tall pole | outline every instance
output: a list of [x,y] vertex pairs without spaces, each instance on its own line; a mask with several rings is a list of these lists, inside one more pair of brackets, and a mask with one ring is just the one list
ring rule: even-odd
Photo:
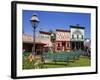
[[36,26],[34,24],[33,31],[33,49],[32,47],[33,53],[31,54],[35,55],[36,54],[35,51],[35,28]]
[[[34,59],[36,54],[35,51],[35,30],[39,22],[40,22],[36,14],[33,14],[30,20],[30,21],[32,25],[32,27],[33,31],[32,29],[33,33],[33,40],[32,53],[32,61],[34,56]],[[34,65],[34,62],[33,63]]]

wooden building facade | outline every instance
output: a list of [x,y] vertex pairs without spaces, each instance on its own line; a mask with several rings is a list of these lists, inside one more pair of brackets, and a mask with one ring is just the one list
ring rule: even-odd
[[70,30],[68,30],[56,29],[56,47],[55,45],[56,49],[55,47],[56,51],[55,49],[56,52],[65,51],[70,51],[71,50],[70,39]]

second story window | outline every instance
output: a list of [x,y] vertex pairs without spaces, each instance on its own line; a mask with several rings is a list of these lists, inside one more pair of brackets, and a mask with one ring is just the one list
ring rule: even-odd
[[74,39],[74,35],[72,35],[72,39]]
[[82,34],[82,38],[83,40],[83,36]]
[[79,39],[79,35],[77,35],[77,39]]

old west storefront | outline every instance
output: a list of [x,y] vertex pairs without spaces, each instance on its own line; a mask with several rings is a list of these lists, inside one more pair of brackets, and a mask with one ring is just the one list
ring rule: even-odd
[[56,49],[55,47],[56,51],[55,49],[56,52],[65,51],[70,51],[71,50],[70,41],[70,30],[68,30],[56,29]]
[[43,52],[53,51],[51,50],[52,48],[51,35],[51,33],[49,32],[43,31],[39,31],[39,36],[38,36],[41,42],[47,45],[42,46],[43,48]]
[[83,27],[81,27],[78,25],[74,26],[70,26],[71,34],[71,49],[73,50],[80,49],[84,49],[84,42],[85,36],[84,35],[85,33],[84,32],[85,28]]
[[[33,40],[33,39],[31,35],[23,34],[23,51],[30,52],[32,52]],[[40,41],[37,37],[36,39],[35,46],[35,51],[37,55],[40,54],[42,54],[43,50],[43,47],[45,44],[41,42]]]
[[[36,38],[35,42],[36,48],[35,50],[36,54],[42,54],[44,52],[53,51],[52,49],[52,47],[55,49],[54,51],[56,52],[69,51],[79,49],[84,49],[84,45],[85,35],[84,36],[85,32],[85,28],[83,27],[81,27],[78,25],[75,26],[70,26],[70,30],[68,30],[56,29],[55,36],[56,34],[56,40],[55,40],[53,44],[52,42],[51,39],[51,34],[50,32],[40,31],[39,30],[39,34]],[[32,52],[33,40],[33,39],[31,35],[23,34],[23,50],[30,52]],[[55,46],[53,47],[53,45],[54,43]]]

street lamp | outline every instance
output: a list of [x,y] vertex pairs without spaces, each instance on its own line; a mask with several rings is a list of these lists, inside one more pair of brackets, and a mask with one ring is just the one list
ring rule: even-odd
[[35,55],[35,31],[40,21],[37,16],[36,14],[33,14],[30,20],[31,24],[32,24],[33,32],[33,44],[32,51],[32,55]]
[[53,53],[55,50],[55,43],[56,37],[55,33],[51,32],[51,40],[53,47]]
[[51,41],[54,42],[54,33],[51,33]]

